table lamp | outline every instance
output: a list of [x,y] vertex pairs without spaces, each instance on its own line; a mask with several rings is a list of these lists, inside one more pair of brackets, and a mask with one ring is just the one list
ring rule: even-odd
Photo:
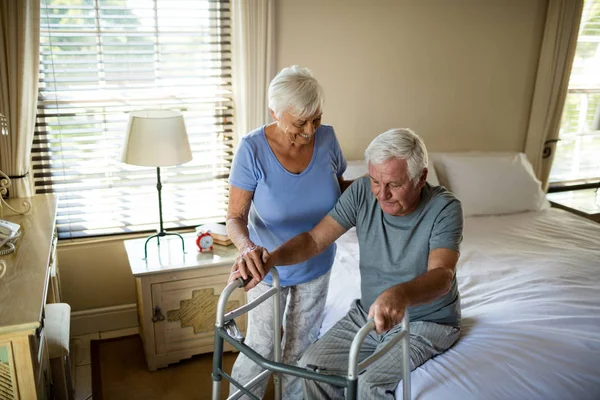
[[121,160],[127,164],[141,166],[156,167],[157,175],[157,184],[160,226],[157,233],[147,238],[144,247],[144,259],[147,259],[147,243],[156,236],[159,247],[161,237],[172,235],[177,236],[181,239],[183,251],[185,252],[184,241],[180,234],[165,232],[163,225],[162,208],[160,167],[177,165],[192,161],[192,156],[183,116],[180,112],[165,110],[145,110],[130,113]]

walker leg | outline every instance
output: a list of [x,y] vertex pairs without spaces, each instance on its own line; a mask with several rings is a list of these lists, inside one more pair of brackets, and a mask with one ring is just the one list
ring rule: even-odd
[[406,334],[402,340],[403,368],[403,400],[411,400],[411,377],[410,354],[410,334],[409,321],[407,317],[403,321],[403,327],[406,331]]
[[221,394],[221,385],[222,377],[220,371],[222,370],[223,350],[223,338],[221,337],[215,332],[214,344],[213,361],[213,368],[212,377],[213,381],[212,390],[212,400],[220,400]]
[[346,390],[346,400],[356,400],[357,398],[357,393],[358,381],[359,380],[355,379],[353,380],[349,380],[349,384]]
[[213,377],[212,394],[212,400],[219,400],[220,398],[221,381],[216,381]]
[[[281,313],[280,304],[281,292],[279,276],[273,273],[273,287],[277,288],[277,291],[273,297],[274,303],[273,311],[274,323],[274,362],[282,362],[281,337]],[[274,400],[282,400],[282,384],[281,373],[277,372],[273,372],[274,396]]]

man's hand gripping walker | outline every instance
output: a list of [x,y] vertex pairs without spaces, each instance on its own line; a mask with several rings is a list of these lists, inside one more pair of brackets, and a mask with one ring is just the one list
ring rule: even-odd
[[[319,373],[318,366],[313,369],[306,369],[291,365],[283,364],[281,360],[281,311],[279,306],[280,290],[280,284],[279,275],[276,268],[271,268],[273,284],[269,290],[254,300],[226,314],[225,309],[229,297],[234,290],[245,287],[245,282],[240,278],[228,284],[221,294],[218,302],[216,316],[212,377],[213,379],[212,400],[220,400],[221,382],[223,377],[232,383],[238,390],[230,396],[228,400],[236,399],[245,394],[254,400],[260,400],[250,390],[256,385],[272,373],[275,393],[274,398],[278,400],[282,399],[281,374],[288,374],[303,378],[327,383],[340,387],[346,388],[346,399],[353,400],[357,398],[358,375],[374,362],[399,341],[403,341],[402,361],[403,365],[403,396],[404,400],[410,399],[410,376],[409,323],[408,312],[405,312],[402,322],[402,332],[389,341],[381,350],[359,363],[358,356],[360,348],[365,338],[375,327],[374,321],[370,320],[359,330],[353,340],[349,353],[348,372],[346,376],[342,376]],[[234,319],[248,312],[270,297],[275,296],[273,304],[274,330],[274,361],[268,360],[243,343],[244,338],[235,323]],[[266,370],[254,378],[244,386],[223,371],[222,366],[224,341],[226,341]]]

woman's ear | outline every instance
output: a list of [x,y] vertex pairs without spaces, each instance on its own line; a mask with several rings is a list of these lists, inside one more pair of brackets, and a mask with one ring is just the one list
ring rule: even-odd
[[279,122],[279,121],[275,113],[272,109],[270,109],[269,108],[270,114],[274,120],[275,121]]

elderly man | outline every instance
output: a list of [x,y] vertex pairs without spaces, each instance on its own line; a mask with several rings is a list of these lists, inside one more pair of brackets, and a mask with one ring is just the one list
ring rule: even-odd
[[[362,299],[354,301],[348,313],[318,341],[308,348],[299,362],[300,366],[314,365],[330,373],[346,374],[350,345],[356,333],[370,318],[374,319],[377,331],[371,333],[364,342],[360,356],[361,360],[375,353],[401,330],[400,323],[405,310],[409,310],[411,369],[416,368],[429,359],[447,350],[459,338],[460,324],[460,302],[455,273],[462,237],[463,221],[461,204],[455,197],[441,186],[431,186],[426,182],[428,158],[427,151],[421,138],[409,129],[393,129],[375,137],[365,152],[369,174],[357,180],[345,191],[329,214],[312,229],[289,240],[271,253],[263,268],[268,271],[273,265],[282,266],[298,263],[312,257],[325,249],[351,227],[356,227],[360,250],[360,264]],[[396,346],[361,374],[358,381],[359,399],[393,399],[395,388],[401,378],[401,341]],[[343,399],[343,389],[323,383],[305,380],[302,385],[306,399]],[[237,265],[239,275],[248,276],[248,270],[245,265]],[[259,279],[253,279],[247,287],[255,286]]]

